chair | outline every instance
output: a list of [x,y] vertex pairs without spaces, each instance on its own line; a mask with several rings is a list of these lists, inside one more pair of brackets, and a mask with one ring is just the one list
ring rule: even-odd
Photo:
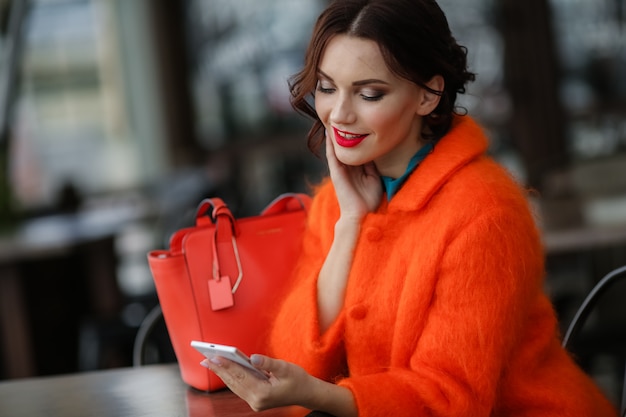
[[[142,366],[148,363],[160,363],[175,362],[176,358],[167,331],[164,321],[161,307],[157,304],[146,316],[140,325],[136,334],[133,346],[133,357],[132,361],[134,367]],[[146,356],[152,356],[151,360],[147,359]],[[147,351],[152,347],[152,352]],[[151,352],[151,355],[146,354]]]
[[[571,344],[573,340],[585,323],[589,315],[600,298],[604,294],[617,282],[623,278],[626,278],[626,265],[613,270],[604,276],[592,289],[588,294],[576,312],[568,328],[562,341],[562,346],[567,349],[571,348]],[[626,416],[626,369],[625,369],[622,388],[622,393],[620,405],[620,416]]]

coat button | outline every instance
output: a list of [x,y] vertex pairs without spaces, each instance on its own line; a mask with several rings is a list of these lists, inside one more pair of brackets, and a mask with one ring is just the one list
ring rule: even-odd
[[366,317],[368,312],[368,308],[366,306],[362,305],[357,305],[353,307],[352,308],[350,312],[350,317],[355,320],[362,320]]
[[381,240],[383,236],[382,230],[376,227],[368,227],[365,232],[365,236],[369,241],[376,242]]

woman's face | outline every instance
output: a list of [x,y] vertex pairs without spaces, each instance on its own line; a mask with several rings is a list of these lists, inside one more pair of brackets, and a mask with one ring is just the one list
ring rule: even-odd
[[378,46],[374,41],[339,34],[329,42],[318,67],[318,83],[315,95],[315,107],[318,115],[327,130],[328,138],[332,140],[337,158],[344,164],[356,166],[373,161],[381,175],[397,178],[404,173],[410,159],[421,146],[422,116],[427,114],[424,104],[427,95],[425,90],[408,80],[397,77],[388,69]]

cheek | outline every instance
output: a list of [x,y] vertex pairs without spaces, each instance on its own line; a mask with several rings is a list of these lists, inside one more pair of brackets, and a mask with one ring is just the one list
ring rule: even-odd
[[315,110],[319,118],[323,123],[327,123],[332,107],[331,102],[329,98],[319,94],[315,96],[314,102]]
[[397,126],[400,121],[400,119],[395,112],[391,112],[383,106],[376,111],[371,111],[365,116],[367,120],[368,124],[372,130],[379,131],[388,131],[392,129]]
[[412,126],[416,116],[410,106],[410,103],[394,103],[395,105],[389,105],[377,107],[375,111],[368,112],[367,120],[371,128],[378,131],[391,132],[395,131],[404,132]]

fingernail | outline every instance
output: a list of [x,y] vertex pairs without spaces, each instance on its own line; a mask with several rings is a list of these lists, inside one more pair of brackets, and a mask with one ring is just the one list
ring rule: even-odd
[[209,366],[206,359],[200,362],[201,367],[202,366],[206,368],[209,368]]
[[262,364],[262,359],[259,355],[253,354],[250,358],[251,363],[255,366],[258,366]]
[[214,357],[209,358],[209,361],[214,364],[219,366],[223,365],[222,364],[219,358],[214,356]]

